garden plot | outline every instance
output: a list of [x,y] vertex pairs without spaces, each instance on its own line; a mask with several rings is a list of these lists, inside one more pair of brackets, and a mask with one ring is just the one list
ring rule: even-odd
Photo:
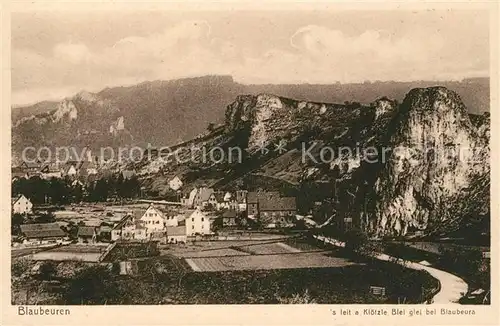
[[188,262],[194,271],[210,272],[219,271],[250,270],[294,269],[301,268],[314,268],[341,267],[358,264],[345,258],[328,256],[318,252],[306,252],[304,253],[270,254],[249,255],[218,257],[207,257],[189,258]]

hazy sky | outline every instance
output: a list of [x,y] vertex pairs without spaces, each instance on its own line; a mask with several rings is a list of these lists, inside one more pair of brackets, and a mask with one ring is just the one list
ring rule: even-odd
[[97,91],[105,87],[136,83],[147,80],[169,79],[210,74],[229,74],[241,83],[317,83],[352,82],[371,80],[444,80],[489,75],[489,29],[487,12],[443,11],[396,12],[384,11],[358,12],[297,11],[183,12],[107,12],[32,12],[12,14],[12,104],[26,104],[48,99],[59,99],[82,90]]

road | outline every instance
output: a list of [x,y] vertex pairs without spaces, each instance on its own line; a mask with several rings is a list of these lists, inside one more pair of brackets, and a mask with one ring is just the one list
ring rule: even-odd
[[13,258],[17,258],[37,253],[38,252],[44,251],[57,247],[57,245],[52,245],[48,246],[47,245],[43,246],[35,247],[15,248],[11,248],[11,257]]
[[[468,292],[468,285],[464,280],[450,273],[428,266],[413,262],[400,262],[406,267],[416,270],[426,270],[430,275],[439,280],[441,287],[440,291],[433,297],[432,304],[459,304],[458,301]],[[313,236],[321,241],[340,247],[345,247],[345,243],[334,239],[321,236]],[[385,254],[377,253],[374,257],[383,261],[394,261],[395,258]]]

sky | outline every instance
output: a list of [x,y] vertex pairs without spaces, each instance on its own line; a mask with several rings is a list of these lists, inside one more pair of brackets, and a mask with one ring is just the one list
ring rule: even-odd
[[125,12],[115,11],[85,12],[43,11],[13,13],[11,19],[12,104],[18,105],[35,103],[44,100],[58,100],[83,90],[98,91],[106,87],[129,85],[149,80],[168,80],[177,78],[219,74],[232,75],[235,81],[243,83],[343,83],[382,80],[408,81],[415,80],[459,80],[463,78],[489,76],[489,15],[487,11],[461,11],[457,10],[425,11],[284,11],[217,11],[161,12],[143,11]]

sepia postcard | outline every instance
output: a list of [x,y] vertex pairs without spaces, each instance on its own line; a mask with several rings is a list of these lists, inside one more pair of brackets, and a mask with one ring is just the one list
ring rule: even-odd
[[3,220],[2,325],[165,325],[348,325],[495,325],[500,323],[498,307],[498,228],[498,201],[495,197],[494,169],[495,155],[494,128],[498,105],[498,3],[494,2],[308,2],[41,2],[2,2],[2,145],[5,150],[1,192]]

